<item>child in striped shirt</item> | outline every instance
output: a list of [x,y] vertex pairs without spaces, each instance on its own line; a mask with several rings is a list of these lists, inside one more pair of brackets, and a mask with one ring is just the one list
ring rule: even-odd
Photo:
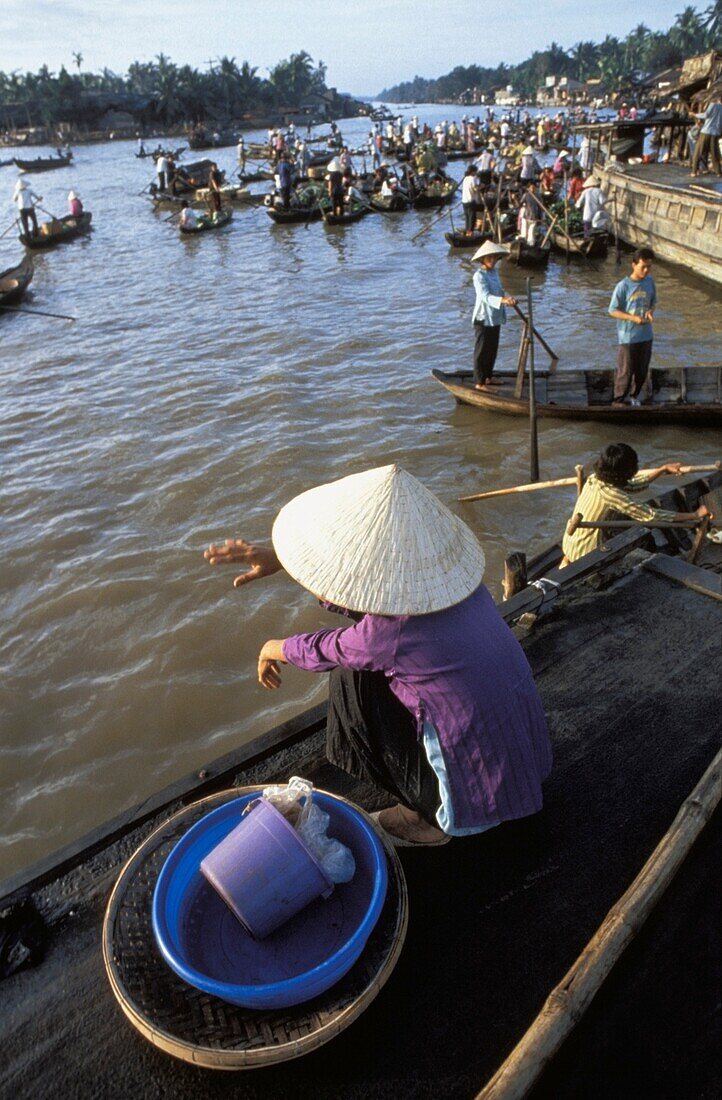
[[[679,475],[681,463],[667,463],[642,476],[638,476],[639,463],[637,454],[633,448],[625,444],[612,444],[605,449],[595,463],[594,472],[586,482],[574,507],[573,515],[580,512],[585,522],[603,522],[617,512],[641,522],[669,522],[695,519],[711,513],[703,504],[693,513],[676,513],[635,501],[629,494],[645,488],[654,480],[664,474]],[[603,541],[603,530],[599,528],[578,528],[571,534],[565,532],[562,544],[564,556],[559,566],[566,566],[600,547]]]

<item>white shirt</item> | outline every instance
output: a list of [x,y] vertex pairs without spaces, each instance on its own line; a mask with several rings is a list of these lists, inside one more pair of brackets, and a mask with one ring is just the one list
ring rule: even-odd
[[591,187],[583,191],[576,203],[576,207],[582,210],[582,217],[584,221],[592,221],[595,214],[602,209],[606,202],[606,195],[599,187]]
[[180,224],[185,227],[191,228],[195,228],[198,223],[196,212],[189,207],[183,209],[180,216]]
[[167,172],[168,166],[168,162],[166,156],[159,156],[156,162],[156,171],[159,173],[163,173]]
[[33,209],[34,202],[41,202],[41,197],[36,194],[29,188],[22,189],[16,188],[13,195],[13,201],[19,210]]
[[478,193],[476,183],[476,177],[473,175],[464,176],[462,183],[462,203],[474,203],[478,197]]
[[479,156],[475,162],[478,167],[481,171],[490,171],[492,167],[493,157],[491,153],[486,151]]

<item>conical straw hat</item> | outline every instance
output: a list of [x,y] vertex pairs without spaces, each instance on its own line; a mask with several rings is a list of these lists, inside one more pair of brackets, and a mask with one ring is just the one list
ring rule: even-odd
[[479,587],[484,571],[484,552],[471,530],[414,477],[395,464],[376,468],[313,488],[292,499],[278,514],[271,533],[276,554],[287,572],[313,595],[349,610],[384,615],[418,615],[438,611],[459,603]]

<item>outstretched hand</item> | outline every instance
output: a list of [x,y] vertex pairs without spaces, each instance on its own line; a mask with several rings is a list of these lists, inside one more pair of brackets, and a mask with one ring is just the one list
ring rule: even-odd
[[273,574],[283,569],[272,547],[255,545],[242,539],[226,539],[222,545],[211,544],[204,554],[205,559],[212,565],[233,564],[243,564],[249,567],[248,571],[237,575],[233,582],[234,588]]

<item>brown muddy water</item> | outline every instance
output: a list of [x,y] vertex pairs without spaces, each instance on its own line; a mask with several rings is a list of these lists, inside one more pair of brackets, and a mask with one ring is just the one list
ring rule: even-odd
[[[0,317],[0,806],[0,877],[41,857],[160,787],[323,698],[326,679],[287,669],[281,691],[267,694],[256,682],[256,656],[263,641],[330,622],[310,597],[283,576],[235,592],[231,572],[210,569],[201,556],[206,544],[230,534],[265,540],[276,512],[291,496],[312,485],[380,464],[398,461],[466,519],[486,547],[489,586],[497,597],[504,554],[513,549],[539,550],[559,535],[574,498],[563,491],[456,506],[457,495],[528,480],[528,425],[457,406],[428,373],[471,363],[471,262],[444,244],[445,220],[414,242],[434,213],[369,218],[344,230],[321,225],[274,227],[262,209],[238,209],[229,228],[185,240],[137,195],[152,175],[149,163],[135,159],[132,142],[78,148],[74,167],[31,179],[47,210],[63,212],[68,189],[76,189],[95,217],[92,237],[38,256],[30,308],[77,315],[77,324],[18,314]],[[535,321],[567,367],[613,365],[616,335],[605,308],[620,271],[612,256],[592,269],[555,262],[534,280]],[[706,363],[719,359],[722,316],[719,291],[676,268],[659,264],[655,363]],[[566,476],[611,440],[603,425],[541,421],[539,434],[542,477]],[[720,441],[714,430],[628,427],[611,434],[636,446],[645,465],[680,456],[701,462],[719,457]],[[514,321],[503,332],[500,365],[513,365],[521,330]],[[12,233],[0,241],[0,269],[17,261],[21,248]],[[6,229],[15,170],[0,169]],[[524,275],[512,267],[502,274],[509,292],[524,293]],[[353,146],[368,129],[357,120],[341,125]],[[449,108],[416,107],[419,117],[435,123]],[[234,169],[234,149],[217,151],[220,167]]]

